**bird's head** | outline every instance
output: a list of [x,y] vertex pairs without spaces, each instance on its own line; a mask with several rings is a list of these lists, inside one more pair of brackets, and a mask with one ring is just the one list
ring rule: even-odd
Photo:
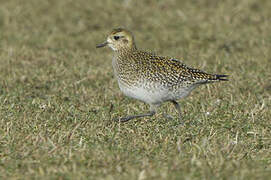
[[106,47],[104,46],[109,46],[113,51],[117,51],[126,50],[136,49],[136,48],[133,35],[131,32],[125,29],[121,28],[116,28],[118,29],[113,29],[109,35],[108,34],[107,38],[105,42],[96,46],[97,48]]

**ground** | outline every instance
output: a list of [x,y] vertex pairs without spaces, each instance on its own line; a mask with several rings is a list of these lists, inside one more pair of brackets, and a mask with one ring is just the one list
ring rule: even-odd
[[[0,179],[168,179],[268,179],[271,175],[271,45],[271,1],[245,0],[236,1],[230,0],[221,1],[213,0],[175,0],[163,1],[159,0],[147,1],[118,0],[90,1],[85,0],[69,1],[65,0],[23,1],[19,0],[7,1],[2,0],[0,8]],[[188,65],[208,72],[229,75],[230,81],[207,85],[198,88],[188,98],[180,100],[185,126],[180,126],[173,104],[166,103],[160,108],[157,115],[121,124],[111,121],[115,117],[146,112],[149,108],[144,103],[125,97],[120,91],[114,78],[111,64],[112,52],[109,48],[96,49],[94,45],[104,42],[107,34],[115,27],[126,27],[134,33],[138,48],[181,59]],[[173,120],[164,119],[163,113],[173,115]]]

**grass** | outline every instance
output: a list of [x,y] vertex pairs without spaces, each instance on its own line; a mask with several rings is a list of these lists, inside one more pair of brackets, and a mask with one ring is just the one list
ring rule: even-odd
[[[160,1],[127,1],[117,0],[91,1],[83,0],[73,1],[57,0],[39,1],[33,0],[25,1],[16,0],[12,1],[1,1],[0,14],[0,179],[168,179],[269,179],[271,175],[271,59],[271,22],[270,1],[245,0],[235,1],[217,1],[213,0],[191,1],[182,0]],[[104,41],[107,33],[119,26],[126,27],[135,33],[137,47],[182,59],[187,64],[211,72],[230,75],[230,81],[203,86],[194,91],[190,97],[180,101],[186,126],[179,126],[177,119],[169,121],[163,118],[162,113],[172,114],[176,119],[177,115],[172,104],[164,104],[155,117],[138,120],[123,124],[112,122],[110,118],[130,114],[148,111],[148,106],[142,103],[126,97],[121,93],[113,76],[111,64],[112,52],[108,49],[96,49],[95,45]]]

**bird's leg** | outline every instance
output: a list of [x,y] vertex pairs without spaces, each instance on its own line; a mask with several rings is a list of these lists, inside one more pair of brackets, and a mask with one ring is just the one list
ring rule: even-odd
[[149,116],[152,116],[156,113],[154,111],[150,111],[150,112],[143,114],[133,115],[124,117],[116,118],[113,120],[120,122],[126,122],[133,119],[138,118]]
[[149,116],[151,116],[155,115],[156,111],[156,107],[153,105],[150,106],[150,110],[149,112],[144,114],[132,115],[124,117],[116,118],[112,119],[115,121],[122,122],[126,122],[133,119],[138,118]]
[[[176,109],[178,113],[179,119],[182,120],[182,115],[181,111],[180,106],[177,101],[173,100],[171,100],[171,101]],[[182,122],[181,122],[182,124],[184,123]]]

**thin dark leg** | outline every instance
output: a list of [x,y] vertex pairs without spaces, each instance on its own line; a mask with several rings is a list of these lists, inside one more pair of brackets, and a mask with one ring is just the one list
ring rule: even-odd
[[149,116],[152,116],[156,114],[156,111],[157,107],[161,104],[150,104],[150,111],[148,113],[136,115],[133,115],[125,117],[118,118],[112,119],[118,122],[126,122],[133,119],[138,118]]
[[176,109],[178,113],[180,121],[182,118],[182,116],[180,107],[177,101],[174,100],[170,101],[174,104],[174,106]]
[[138,118],[149,116],[153,116],[155,113],[155,111],[151,111],[145,114],[133,115],[125,117],[117,118],[113,119],[116,121],[121,122],[126,122],[133,119]]

